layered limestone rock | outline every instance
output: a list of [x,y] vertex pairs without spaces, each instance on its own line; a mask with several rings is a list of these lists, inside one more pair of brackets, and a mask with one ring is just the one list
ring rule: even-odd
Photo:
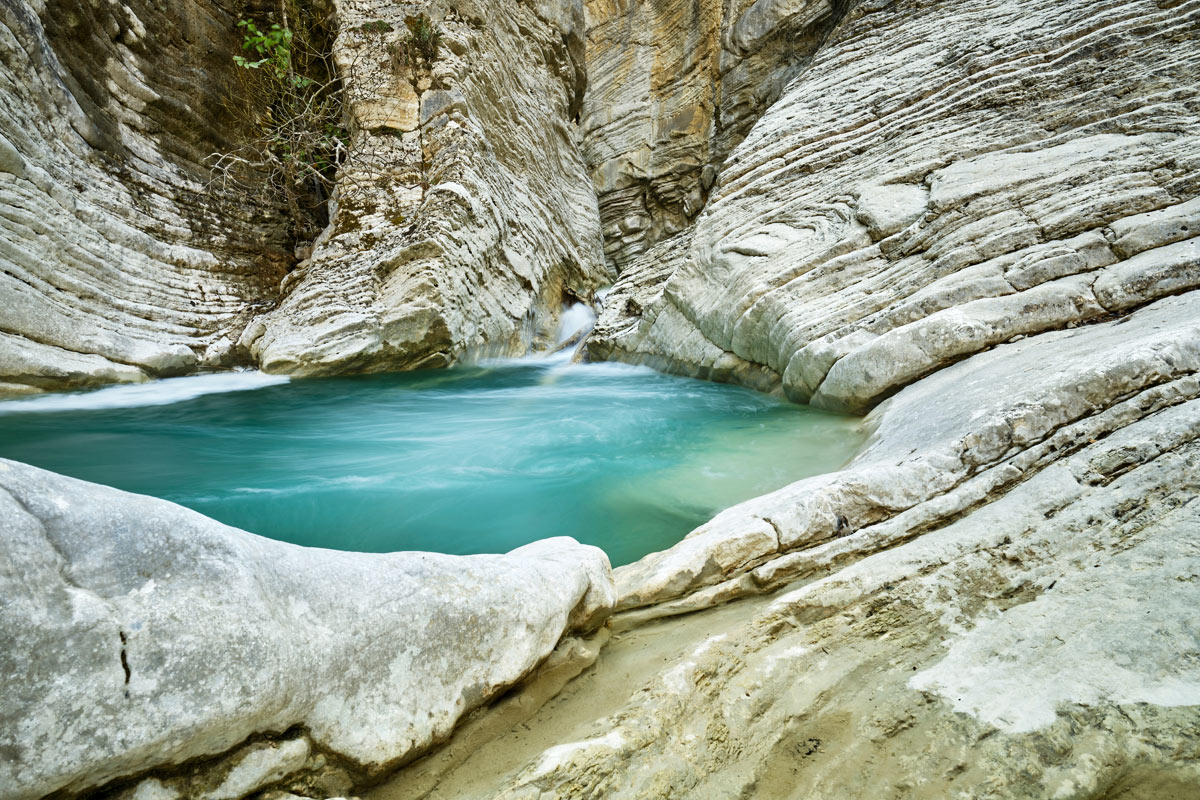
[[121,790],[136,798],[240,798],[269,785],[332,797],[444,739],[461,716],[528,674],[569,632],[594,630],[616,599],[607,559],[601,551],[564,538],[541,541],[501,556],[458,557],[427,553],[361,554],[310,549],[259,538],[169,503],[70,479],[10,461],[0,461],[0,588],[6,600],[0,612],[0,671],[7,687],[0,701],[0,783],[11,800]]
[[[332,4],[328,20],[338,72],[345,85],[352,153],[331,202],[332,223],[314,243],[296,242],[283,215],[255,199],[252,180],[214,181],[212,155],[235,153],[253,137],[225,104],[250,101],[229,92],[241,39],[237,19],[264,15],[271,5],[195,1],[166,8],[139,2],[95,6],[84,2],[7,4],[0,14],[0,66],[7,102],[0,119],[0,390],[6,393],[79,387],[251,362],[273,371],[303,374],[401,369],[525,352],[551,338],[561,309],[613,280],[603,259],[595,194],[577,146],[575,125],[585,83],[582,4],[578,1],[384,4],[351,0]],[[441,33],[440,46],[428,53],[408,44],[407,18],[429,18]]]
[[845,0],[659,0],[637,3],[586,0],[588,85],[581,112],[582,148],[596,188],[604,230],[606,255],[619,270],[656,242],[689,226],[703,207],[722,162],[766,108],[778,98],[784,87],[800,70],[850,3]]
[[[1190,796],[1200,779],[1200,633],[1194,613],[1200,586],[1200,292],[1160,301],[1119,321],[1040,335],[975,356],[906,388],[867,417],[875,432],[863,453],[843,471],[802,482],[724,512],[674,548],[617,571],[623,613],[612,619],[616,635],[594,668],[560,699],[442,779],[432,792],[407,792],[401,779],[376,796],[556,798],[595,797],[1147,798]],[[650,619],[703,609],[741,596],[750,600],[648,625]],[[522,744],[525,730],[554,732]],[[638,676],[613,683],[606,670]],[[788,589],[766,600],[752,597],[784,586]]]
[[1200,389],[1200,294],[1164,299],[1122,320],[1047,334],[1005,345],[929,376],[880,406],[863,423],[874,431],[864,448],[846,470],[807,479],[725,510],[674,547],[618,570],[622,609],[660,603],[709,587],[688,601],[701,604],[764,589],[823,572],[905,541],[914,529],[928,528],[990,502],[1077,448],[1132,424],[1141,417],[1193,398]]
[[860,2],[729,158],[698,222],[629,265],[615,295],[625,301],[607,304],[588,348],[592,357],[628,360],[695,375],[782,389],[789,397],[829,408],[861,412],[925,374],[1015,337],[1097,321],[1200,284],[1197,232],[1200,186],[1200,51],[1189,44],[1200,21],[1200,3],[1145,0],[1089,2],[971,0],[948,9],[941,2]]
[[[288,280],[282,306],[249,327],[242,341],[267,371],[309,374],[441,366],[487,356],[519,355],[548,342],[566,303],[587,298],[612,279],[602,258],[596,202],[571,126],[583,91],[582,9],[577,0],[532,3],[495,0],[387,5],[347,0],[337,3],[338,33],[333,52],[346,83],[353,139],[349,164],[339,176],[331,225],[316,242],[312,255]],[[410,42],[406,20],[419,12],[437,26],[442,38],[432,58]]]
[[238,39],[234,4],[201,0],[173,6],[138,1],[103,4],[65,0],[52,3],[7,2],[0,9],[0,77],[5,101],[0,106],[0,393],[69,388],[176,374],[237,361],[230,348],[252,310],[272,301],[289,261],[281,218],[239,194],[210,184],[209,154],[229,149],[238,129],[224,107]]
[[[340,0],[335,53],[347,78],[356,158],[342,177],[330,228],[289,280],[281,306],[212,353],[244,349],[272,369],[308,373],[446,364],[483,355],[518,352],[545,335],[561,305],[606,280],[599,241],[623,274],[587,347],[593,358],[621,358],[837,408],[868,411],[866,449],[846,469],[790,486],[719,514],[676,546],[617,571],[615,597],[602,554],[554,540],[499,557],[328,554],[268,542],[158,502],[0,463],[5,540],[2,673],[14,689],[0,702],[0,780],[18,798],[97,788],[138,798],[238,797],[267,788],[312,797],[343,794],[446,738],[466,711],[535,670],[548,679],[505,697],[497,716],[477,715],[438,763],[419,760],[379,797],[971,797],[1137,798],[1188,796],[1200,784],[1200,0],[863,0],[589,4],[477,1],[394,7]],[[5,47],[13,75],[65,51],[48,15],[2,12],[12,41],[40,30],[51,46]],[[0,147],[6,190],[71,198],[35,171],[26,139]],[[397,51],[407,16],[426,11],[445,34],[436,58]],[[591,670],[547,702],[581,663],[594,659],[605,633],[567,642],[546,659],[564,632],[591,630],[615,604],[614,635]],[[220,339],[218,326],[154,331],[150,343]],[[35,363],[127,364],[94,347]],[[142,322],[65,325],[61,337],[138,329]],[[20,96],[31,107],[72,81],[44,79]],[[77,379],[15,367],[27,387]],[[583,97],[582,32],[589,31],[591,97]],[[112,296],[158,298],[135,280]],[[161,358],[127,374],[188,368]],[[43,148],[85,133],[40,134]],[[581,114],[585,163],[569,121]]]
[[[588,343],[588,353],[751,386],[831,408],[866,412],[872,439],[850,466],[728,509],[668,550],[617,571],[620,611],[596,667],[509,733],[437,767],[417,767],[377,793],[376,798],[448,797],[971,797],[1148,798],[1190,795],[1200,782],[1200,634],[1192,610],[1200,597],[1200,481],[1200,219],[1200,51],[1189,44],[1200,21],[1200,2],[1088,2],[859,2],[725,163],[697,222],[657,242],[638,225],[606,230],[610,253],[632,253]],[[626,39],[653,52],[652,24],[643,20]]]

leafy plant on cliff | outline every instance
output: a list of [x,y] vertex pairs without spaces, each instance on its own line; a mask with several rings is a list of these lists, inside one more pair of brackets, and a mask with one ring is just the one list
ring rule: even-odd
[[442,33],[439,27],[425,14],[407,16],[404,21],[409,33],[395,45],[393,52],[393,60],[396,66],[406,66],[414,70],[422,68],[428,69],[436,58],[440,47]]
[[329,201],[337,169],[348,159],[350,137],[344,122],[344,91],[332,60],[330,35],[323,16],[311,5],[303,5],[297,0],[280,0],[277,10],[264,20],[243,19],[237,23],[242,33],[242,52],[233,56],[237,81],[226,105],[248,135],[246,143],[231,152],[214,155],[217,178],[268,203],[284,207],[289,218],[293,240],[311,240],[327,222]]

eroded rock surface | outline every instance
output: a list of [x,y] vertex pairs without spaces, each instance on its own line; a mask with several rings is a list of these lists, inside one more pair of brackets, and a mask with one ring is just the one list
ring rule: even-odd
[[789,80],[801,70],[833,25],[851,4],[846,0],[656,0],[636,3],[586,0],[588,85],[581,113],[582,147],[596,188],[604,230],[606,255],[620,271],[652,244],[689,226],[703,207],[721,164],[766,108],[778,98]]
[[237,194],[210,185],[209,155],[229,149],[238,131],[224,106],[238,38],[234,4],[204,0],[168,6],[143,2],[104,4],[68,1],[49,3],[11,2],[0,7],[0,79],[4,100],[0,107],[0,394],[134,381],[238,362],[232,346],[250,314],[272,302],[291,257],[284,249],[283,218]]
[[[154,307],[176,308],[173,271],[107,272],[109,284],[40,289],[19,295],[57,310],[16,314],[4,374],[29,389],[164,374],[249,353],[273,370],[312,373],[428,366],[522,351],[545,336],[565,300],[587,296],[607,279],[600,246],[622,273],[587,348],[592,357],[624,359],[869,415],[870,443],[847,467],[726,510],[673,548],[617,571],[615,598],[600,554],[553,540],[502,557],[318,554],[250,537],[172,506],[2,464],[6,651],[1,781],[21,798],[107,786],[132,798],[229,797],[270,789],[311,797],[336,796],[444,739],[462,714],[531,672],[567,631],[588,631],[616,604],[612,637],[560,645],[546,686],[505,697],[504,714],[523,721],[508,761],[473,755],[509,716],[473,718],[465,744],[390,797],[1049,797],[1103,800],[1187,796],[1199,785],[1200,419],[1200,0],[910,0],[603,3],[476,2],[390,7],[340,0],[336,54],[347,75],[357,167],[343,174],[332,226],[282,288],[283,302],[233,342],[253,281],[214,295],[202,324],[186,314],[164,328]],[[188,119],[189,110],[128,112],[128,90],[98,118],[71,83],[88,70],[54,64],[70,52],[42,18],[5,9],[6,51],[8,74],[33,69],[22,117],[0,130],[0,188],[50,210],[5,222],[16,285],[42,286],[37,219],[124,262],[167,242],[203,240],[181,213],[179,241],[154,226],[176,212],[164,200],[121,253],[115,226],[139,207],[125,194],[83,213],[65,175],[100,145],[87,120],[118,118],[122,143],[152,165],[155,145],[134,137],[139,121]],[[417,11],[427,11],[446,33],[437,59],[397,64],[391,49]],[[124,86],[139,28],[107,21],[96,16],[112,85]],[[130,322],[91,296],[149,298]],[[61,83],[83,111],[46,122]],[[53,172],[35,159],[38,148],[67,147]],[[94,181],[112,183],[116,168],[102,158]],[[595,659],[559,702],[546,699]],[[72,343],[99,330],[116,344]],[[654,649],[651,631],[685,638]],[[192,187],[182,165],[164,183]],[[61,317],[60,332],[29,327]],[[215,238],[195,258],[231,245]]]
[[[462,360],[522,354],[552,338],[562,308],[612,281],[602,256],[596,203],[571,123],[583,91],[582,6],[572,0],[528,4],[491,0],[394,5],[348,0],[337,3],[338,31],[334,54],[346,82],[354,136],[350,166],[340,175],[332,224],[316,243],[311,257],[289,279],[281,308],[252,324],[243,340],[266,371],[310,374],[445,366]],[[397,56],[396,46],[408,37],[405,18],[420,10],[443,34],[436,58]]]
[[[608,613],[615,597],[606,555],[566,538],[541,541],[501,556],[459,557],[425,553],[359,554],[304,548],[256,537],[170,503],[70,479],[10,461],[0,461],[0,584],[5,601],[0,613],[0,672],[8,688],[0,702],[0,781],[7,799],[37,798],[58,791],[76,794],[153,770],[131,797],[239,798],[268,785],[293,785],[328,797],[445,739],[459,718],[530,672],[568,632],[593,630]],[[178,770],[181,763],[216,755],[224,758]]]
[[1200,21],[1200,4],[1146,0],[1000,3],[984,0],[953,4],[901,0],[858,4],[727,161],[698,222],[629,265],[618,288],[651,301],[607,305],[588,348],[592,354],[759,385],[777,382],[789,398],[860,413],[921,376],[1010,339],[1102,319],[1200,284],[1195,214],[1200,178],[1200,50],[1190,45]]
[[[1122,320],[1037,336],[970,358],[906,388],[867,417],[875,431],[864,452],[843,471],[799,483],[728,510],[675,547],[616,571],[624,613],[612,618],[616,636],[595,667],[562,702],[527,721],[522,730],[558,730],[559,738],[540,749],[507,745],[520,759],[463,763],[464,776],[490,768],[496,779],[468,784],[453,772],[430,794],[406,794],[399,783],[378,798],[474,796],[524,798],[628,797],[1081,798],[1189,796],[1200,779],[1200,629],[1193,611],[1200,595],[1200,304],[1194,293],[1160,301]],[[642,643],[662,638],[674,657],[656,657],[614,703],[603,670],[631,670],[621,637],[635,634]],[[718,603],[752,597],[744,612]]]
[[[331,202],[332,223],[315,242],[298,242],[279,209],[265,207],[246,189],[214,179],[211,156],[236,152],[252,138],[227,109],[241,42],[237,19],[264,15],[267,8],[201,0],[159,8],[152,4],[22,3],[0,10],[0,77],[6,85],[0,139],[0,393],[89,386],[254,362],[275,373],[322,374],[438,366],[489,356],[518,355],[548,343],[562,309],[614,279],[604,261],[595,192],[578,148],[575,124],[584,89],[584,21],[581,1],[382,4],[349,0],[328,5],[334,59],[345,84],[352,155]],[[397,47],[409,36],[405,19],[424,14],[442,31],[438,52],[416,56]]]

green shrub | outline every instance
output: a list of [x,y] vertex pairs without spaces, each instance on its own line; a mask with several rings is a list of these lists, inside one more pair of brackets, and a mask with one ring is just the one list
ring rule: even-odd
[[313,239],[328,220],[327,204],[337,169],[347,159],[349,135],[344,122],[343,89],[331,59],[329,31],[311,7],[303,6],[295,0],[282,0],[275,20],[239,20],[238,27],[242,32],[242,53],[233,55],[237,80],[227,106],[249,138],[232,152],[214,155],[217,176],[226,183],[284,208],[290,219],[292,237],[298,241]]
[[393,59],[397,67],[406,66],[414,70],[422,68],[428,69],[438,55],[442,34],[438,26],[425,14],[407,16],[404,20],[409,33],[394,46]]
[[373,34],[379,34],[391,32],[395,29],[390,24],[383,20],[372,20],[357,26],[354,30],[364,33]]

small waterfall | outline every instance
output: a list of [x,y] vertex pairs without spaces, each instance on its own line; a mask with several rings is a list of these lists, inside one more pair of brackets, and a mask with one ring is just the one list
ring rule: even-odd
[[584,339],[596,322],[597,315],[594,309],[586,303],[576,302],[568,307],[561,316],[555,344],[545,355],[550,356],[566,354],[568,360],[573,359]]

